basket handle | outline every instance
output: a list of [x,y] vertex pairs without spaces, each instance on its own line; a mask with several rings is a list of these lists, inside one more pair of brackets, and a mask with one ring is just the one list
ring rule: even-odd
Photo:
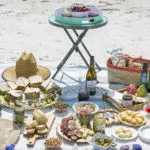
[[143,60],[142,56],[138,57],[139,58],[134,58],[127,55],[124,57],[119,58],[115,66],[117,67],[120,61],[126,59],[124,60],[129,60],[131,68],[133,68],[133,62],[136,61],[142,61]]

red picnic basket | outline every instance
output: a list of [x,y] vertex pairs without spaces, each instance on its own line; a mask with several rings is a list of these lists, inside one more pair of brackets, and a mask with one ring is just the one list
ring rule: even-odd
[[[110,57],[107,61],[108,75],[108,81],[112,83],[129,84],[140,84],[141,77],[142,67],[143,62],[148,62],[148,64],[150,64],[150,60],[146,59],[141,58],[143,57],[136,58],[128,56],[124,56],[126,57],[123,57],[119,59],[118,60],[116,64],[117,65],[112,64],[112,60]],[[126,64],[129,64],[123,67],[118,65],[121,60],[125,60]]]

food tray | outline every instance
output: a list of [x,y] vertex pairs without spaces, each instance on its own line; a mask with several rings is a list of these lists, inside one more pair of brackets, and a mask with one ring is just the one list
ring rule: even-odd
[[135,127],[140,127],[144,125],[145,123],[146,125],[146,119],[144,120],[142,124],[135,125],[122,120],[120,116],[118,114],[118,117],[121,123],[128,126]]
[[[51,106],[56,103],[59,98],[59,96],[55,97],[55,99],[53,102],[52,100],[50,104],[46,104],[45,106],[36,107],[32,107],[27,105],[24,105],[26,111],[27,110],[32,110],[37,109],[46,108]],[[0,95],[0,105],[2,105],[8,108],[14,109],[14,106],[7,105],[9,104],[4,100],[4,96],[2,95]]]
[[[144,105],[145,105],[145,103],[133,104],[133,106],[131,107],[126,108],[121,105],[121,100],[119,99],[121,99],[123,95],[122,95],[125,90],[126,92],[126,89],[122,89],[115,91],[111,92],[108,94],[104,96],[103,97],[104,101],[105,100],[114,106],[117,110],[122,111],[124,111],[128,109],[129,110],[142,110]],[[134,98],[139,98],[135,96],[134,96]]]
[[63,10],[63,8],[59,8],[61,9],[57,9],[54,15],[55,17],[55,21],[59,22],[60,23],[74,25],[82,25],[93,24],[101,22],[103,19],[103,17],[101,16],[92,17],[82,18],[70,17],[66,17],[61,15]]
[[27,145],[29,146],[33,146],[35,143],[37,139],[42,138],[46,138],[48,135],[53,124],[55,120],[55,115],[51,114],[53,115],[49,115],[48,118],[48,123],[47,121],[46,125],[48,129],[48,134],[44,135],[41,135],[35,134],[32,136],[27,135],[26,129],[24,132],[24,135],[28,137],[29,138],[28,141]]

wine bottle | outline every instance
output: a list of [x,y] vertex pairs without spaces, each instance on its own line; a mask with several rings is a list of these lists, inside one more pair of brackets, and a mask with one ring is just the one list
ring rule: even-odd
[[96,93],[96,87],[97,81],[97,77],[94,64],[94,56],[91,56],[90,61],[90,65],[86,75],[86,87],[89,94],[90,95],[95,95]]
[[147,90],[147,85],[148,71],[148,64],[149,63],[145,62],[144,61],[143,66],[141,74],[141,84],[143,84]]
[[150,93],[150,69],[148,69],[148,75],[147,88],[148,92]]

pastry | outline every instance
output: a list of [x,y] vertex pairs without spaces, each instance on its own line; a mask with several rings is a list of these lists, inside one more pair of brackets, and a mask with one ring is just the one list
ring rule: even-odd
[[40,97],[40,89],[38,88],[32,88],[28,87],[26,88],[24,93],[26,98],[37,99]]
[[28,129],[26,130],[27,134],[31,135],[35,133],[35,129],[34,128],[32,129]]
[[18,89],[21,90],[25,90],[25,89],[28,85],[29,84],[29,80],[27,78],[23,77],[19,77],[16,82],[16,85],[18,85]]
[[33,76],[29,77],[29,81],[31,86],[35,87],[40,86],[40,85],[43,81],[42,77],[38,75]]
[[132,137],[132,133],[130,129],[124,128],[119,128],[114,132],[119,136],[117,137],[124,138],[128,138]]
[[143,116],[137,112],[129,110],[127,110],[125,111],[120,113],[119,115],[122,121],[124,121],[132,125],[137,125],[135,126],[142,125],[143,124],[145,120],[144,117],[145,116]]

